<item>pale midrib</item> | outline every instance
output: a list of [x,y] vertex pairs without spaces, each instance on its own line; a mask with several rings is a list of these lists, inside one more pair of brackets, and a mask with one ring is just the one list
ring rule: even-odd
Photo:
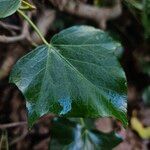
[[[46,62],[45,69],[42,81],[42,84],[40,90],[41,91],[42,91],[43,87],[45,82],[43,82],[47,73],[48,70],[47,69],[48,64],[49,60],[49,55],[51,52],[50,50],[49,52],[49,47],[46,49],[44,50],[47,50],[47,58]],[[39,98],[43,97],[41,96],[41,92],[40,92]]]
[[[83,44],[77,45],[79,44],[75,45],[77,44],[68,45],[70,44],[66,45],[68,44],[54,44],[52,43],[53,46],[56,47],[54,46],[59,47],[79,47],[90,46],[88,47],[93,46],[100,46],[100,47],[105,49],[107,48],[102,46],[103,44],[104,43],[96,44],[85,44],[81,45]],[[118,47],[114,47],[116,48],[108,49],[106,49],[112,51],[110,50],[114,50]]]
[[[75,59],[67,58],[65,58],[73,61],[82,62],[80,63],[85,63],[94,65],[98,67],[103,67],[104,69],[104,67],[97,64],[95,64],[91,62],[84,61]],[[107,68],[112,67],[110,68],[114,67],[112,68],[117,68],[117,66],[104,66]]]
[[[94,51],[92,51],[90,49],[87,49],[86,47],[83,47],[81,46],[81,47],[79,47],[80,49],[79,51],[81,50],[81,51],[86,51],[87,53],[91,53],[91,55],[95,57],[95,55],[101,57],[99,59],[101,58],[101,61],[102,59],[106,59],[106,56],[101,54],[97,54],[97,52]],[[69,46],[67,48],[68,48],[67,51],[70,51],[70,50],[72,51],[72,50],[75,50],[73,49],[75,47],[76,48],[75,46],[74,47],[71,47],[71,46],[70,47]],[[61,48],[62,48],[62,51],[66,51],[65,45],[64,47],[62,46]],[[112,51],[107,52],[107,55],[112,54]],[[106,48],[103,48],[103,49],[107,50]],[[70,49],[68,50],[68,49]],[[102,48],[102,47],[101,48]]]
[[[41,103],[41,99],[46,100],[42,98],[43,97],[43,94],[42,93],[43,93],[43,88],[45,84],[45,77],[46,77],[48,71],[47,68],[48,68],[49,57],[50,55],[49,55],[52,52],[52,50],[51,51],[49,47],[45,48],[45,50],[47,50],[47,60],[46,60],[46,64],[45,64],[45,71],[44,71],[44,74],[42,79],[42,83],[40,89],[39,95],[37,99],[38,101],[36,101],[36,104],[40,102]],[[44,101],[42,101],[42,103],[44,105]],[[41,113],[37,114],[41,116]],[[43,108],[42,108],[42,111],[43,111]],[[39,109],[38,109],[38,112],[39,112]],[[44,109],[45,109],[45,106]],[[37,111],[36,112],[37,113]],[[45,110],[44,110],[45,111]],[[48,111],[49,111],[49,110]],[[43,112],[42,113],[43,113]]]

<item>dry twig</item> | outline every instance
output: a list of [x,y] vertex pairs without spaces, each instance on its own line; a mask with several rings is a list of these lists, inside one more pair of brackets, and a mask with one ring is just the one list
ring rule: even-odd
[[27,125],[27,122],[25,121],[21,122],[18,122],[5,124],[0,124],[0,129],[12,128],[13,127],[19,126],[23,126]]
[[21,28],[15,25],[13,25],[0,21],[0,26],[6,29],[18,30],[22,29]]
[[[0,35],[0,42],[5,43],[12,43],[24,40],[25,39],[27,39],[31,44],[32,42],[30,36],[29,27],[28,23],[25,21],[23,21],[23,24],[21,34],[16,36],[10,36]],[[31,16],[31,12],[28,13],[29,19]],[[14,28],[14,27],[10,25],[5,25],[10,27],[13,28]],[[2,24],[4,25],[6,24]]]
[[10,36],[0,35],[0,42],[5,43],[11,43],[15,42],[20,41],[26,38],[28,34],[28,23],[24,21],[23,26],[23,28],[21,34],[16,36]]
[[62,11],[81,17],[82,17],[93,20],[93,21],[97,22],[100,28],[105,29],[106,27],[106,22],[109,20],[116,18],[120,15],[122,11],[121,2],[120,0],[116,0],[116,1],[115,5],[111,8],[101,8],[94,6],[89,5],[81,2],[80,3],[75,0],[49,0],[53,5],[57,7]]

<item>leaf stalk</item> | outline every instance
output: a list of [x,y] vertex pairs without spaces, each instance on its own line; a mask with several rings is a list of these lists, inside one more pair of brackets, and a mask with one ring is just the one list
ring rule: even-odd
[[50,45],[46,40],[38,28],[26,14],[21,10],[17,10],[20,15],[30,24],[39,36],[45,44],[49,46]]

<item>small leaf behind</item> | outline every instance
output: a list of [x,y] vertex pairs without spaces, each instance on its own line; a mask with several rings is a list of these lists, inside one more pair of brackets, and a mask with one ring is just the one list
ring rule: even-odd
[[121,142],[122,142],[122,138],[117,134],[115,132],[105,133],[101,132],[97,130],[93,130],[82,127],[81,126],[81,125],[63,118],[55,118],[52,124],[52,129],[51,131],[52,135],[52,139],[50,143],[50,149],[53,150],[111,150]]
[[13,14],[19,7],[21,3],[21,0],[0,0],[0,18],[4,18]]

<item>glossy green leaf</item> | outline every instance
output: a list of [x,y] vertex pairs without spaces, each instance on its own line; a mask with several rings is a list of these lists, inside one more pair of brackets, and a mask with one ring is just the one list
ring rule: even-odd
[[122,140],[122,139],[119,135],[114,132],[108,133],[104,133],[97,130],[83,127],[79,124],[77,124],[66,119],[59,118],[55,118],[52,124],[52,128],[51,132],[52,136],[52,139],[50,143],[50,150],[110,150],[119,144]]
[[22,0],[0,0],[0,18],[4,18],[11,15],[15,12],[17,12],[15,11],[19,8],[21,1]]
[[116,42],[106,33],[93,27],[83,26],[75,26],[61,32],[53,37],[49,46],[46,45],[40,46],[19,60],[14,67],[11,73],[10,82],[15,83],[23,93],[27,101],[27,107],[29,111],[29,124],[32,124],[41,116],[48,113],[53,113],[69,117],[87,117],[94,118],[102,116],[113,116],[122,121],[125,126],[127,124],[126,111],[126,80],[125,75],[115,55],[115,51],[119,48],[121,48],[120,44]]

